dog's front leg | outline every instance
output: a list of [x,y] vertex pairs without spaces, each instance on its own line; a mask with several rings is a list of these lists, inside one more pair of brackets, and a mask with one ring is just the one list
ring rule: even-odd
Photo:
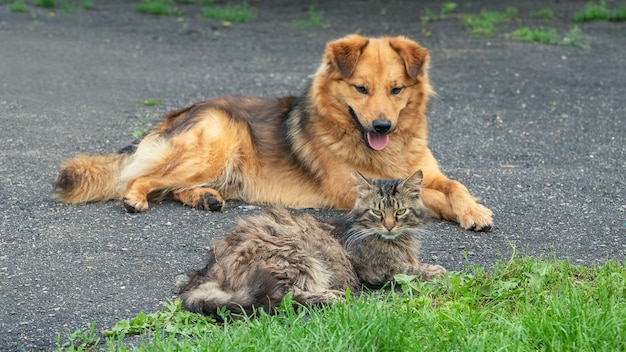
[[437,173],[428,175],[425,180],[421,196],[424,203],[429,209],[434,217],[443,218],[457,222],[465,229],[472,229],[476,231],[489,231],[493,225],[492,215],[492,211],[482,205],[477,203],[475,198],[470,194],[466,187],[457,181],[449,179],[439,172]]

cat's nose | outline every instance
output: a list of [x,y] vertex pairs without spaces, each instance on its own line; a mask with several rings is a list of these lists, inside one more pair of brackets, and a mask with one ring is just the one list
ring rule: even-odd
[[383,225],[388,231],[392,231],[395,227],[396,225],[395,219],[394,219],[391,217],[386,217],[383,221]]

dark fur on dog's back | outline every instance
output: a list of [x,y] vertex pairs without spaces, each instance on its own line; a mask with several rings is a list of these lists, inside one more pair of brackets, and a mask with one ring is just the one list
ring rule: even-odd
[[458,221],[465,229],[486,230],[492,226],[492,213],[474,199],[462,184],[444,176],[428,147],[426,107],[432,91],[428,76],[429,56],[428,51],[405,37],[366,38],[358,35],[350,35],[327,44],[319,69],[302,96],[271,99],[236,96],[203,101],[171,113],[153,127],[128,153],[99,156],[82,155],[63,162],[55,186],[55,197],[69,204],[120,198],[127,212],[140,212],[149,209],[149,195],[170,194],[182,203],[201,209],[222,210],[226,199],[238,199],[248,202],[280,205],[292,208],[325,208],[350,209],[355,199],[353,170],[370,177],[393,179],[407,177],[420,169],[424,172],[423,200],[433,216]]

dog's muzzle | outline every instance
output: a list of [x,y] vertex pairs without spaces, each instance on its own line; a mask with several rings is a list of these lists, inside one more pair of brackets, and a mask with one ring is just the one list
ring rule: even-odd
[[379,151],[384,149],[388,145],[389,139],[388,133],[392,131],[392,125],[391,121],[384,119],[378,119],[373,121],[372,124],[373,131],[370,131],[364,128],[355,112],[352,107],[348,106],[349,113],[356,125],[359,129],[367,146],[372,149]]

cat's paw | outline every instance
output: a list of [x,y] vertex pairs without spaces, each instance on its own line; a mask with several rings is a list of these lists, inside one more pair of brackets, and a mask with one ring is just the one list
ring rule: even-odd
[[425,266],[424,275],[426,279],[440,278],[444,276],[447,271],[443,266],[439,265],[423,265]]
[[493,214],[491,210],[480,204],[477,203],[467,209],[461,214],[459,214],[459,223],[461,227],[467,230],[482,231],[489,231],[493,226],[493,220],[492,218]]
[[183,288],[189,283],[190,279],[188,275],[186,274],[180,274],[175,277],[175,281],[173,290],[175,294],[179,294],[183,292]]

